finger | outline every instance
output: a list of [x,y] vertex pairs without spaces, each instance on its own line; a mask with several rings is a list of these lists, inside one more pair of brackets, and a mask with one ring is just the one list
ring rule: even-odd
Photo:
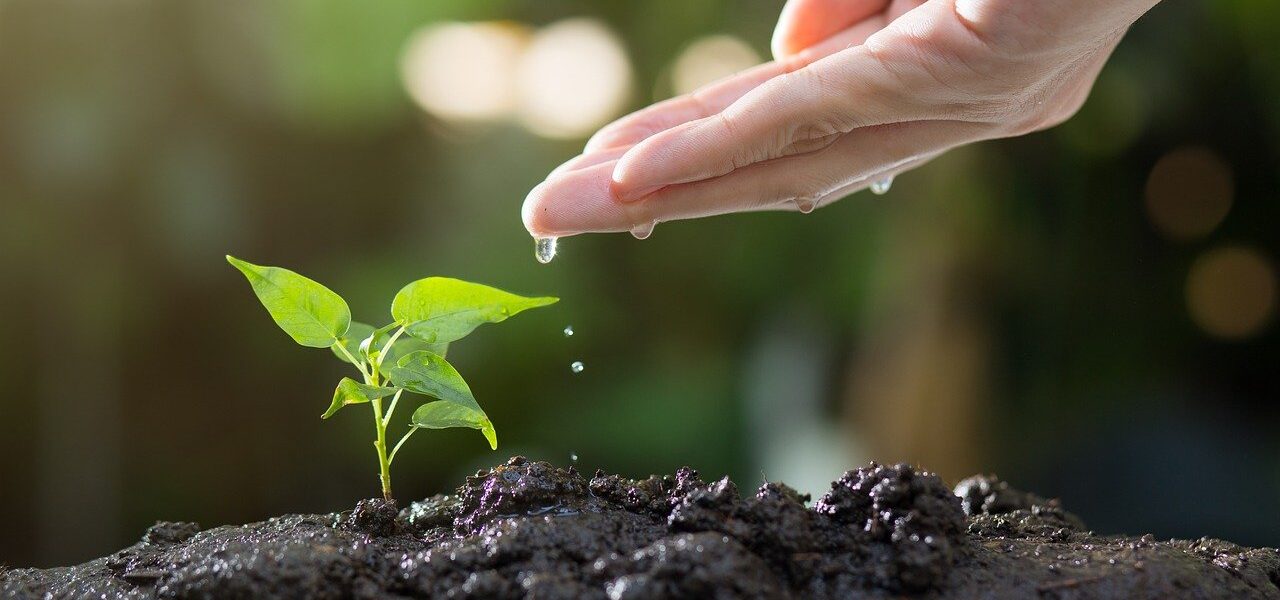
[[615,194],[623,201],[635,200],[665,186],[717,177],[742,167],[774,158],[815,150],[853,129],[898,122],[929,119],[934,115],[905,92],[897,80],[866,47],[858,45],[759,86],[719,114],[677,126],[647,138],[622,156],[613,175]]
[[759,85],[785,72],[785,64],[777,62],[768,62],[705,86],[692,93],[663,101],[624,117],[602,128],[588,140],[584,150],[589,152],[636,142],[675,125],[714,114]]
[[547,179],[554,178],[567,172],[583,169],[603,163],[617,161],[632,145],[625,145],[581,154],[560,165],[550,172]]
[[776,77],[803,67],[846,48],[863,43],[868,37],[883,27],[883,19],[874,18],[845,30],[815,46],[785,60],[765,63],[705,86],[692,93],[666,100],[626,116],[604,127],[589,139],[583,151],[589,153],[607,148],[635,144],[657,133],[687,122],[707,117],[718,113],[760,85]]
[[810,154],[783,158],[750,166],[719,178],[669,187],[635,204],[642,205],[640,210],[629,213],[629,217],[661,222],[778,207],[786,202],[804,212],[838,199],[853,191],[867,187],[885,176],[905,170],[955,146],[982,139],[990,128],[986,125],[949,121],[918,121],[866,128],[845,135],[826,149]]
[[772,38],[771,45],[774,57],[780,59],[792,56],[875,14],[882,12],[888,4],[888,0],[788,0],[781,13]]
[[637,202],[619,202],[611,193],[611,174],[615,163],[607,162],[568,173],[537,186],[526,199],[523,209],[525,227],[535,236],[565,236],[591,232],[616,232],[642,230],[655,223],[735,212],[776,209],[785,201],[797,206],[808,200],[816,205],[839,198],[832,195],[864,187],[885,174],[903,170],[943,150],[987,136],[986,126],[959,122],[923,121],[875,127],[850,133],[820,152],[778,159],[744,168],[719,178],[672,186]]
[[611,173],[617,161],[611,161],[563,173],[540,184],[528,193],[522,208],[522,217],[525,227],[534,237],[565,236],[589,232],[630,231],[632,208],[616,201],[609,192]]

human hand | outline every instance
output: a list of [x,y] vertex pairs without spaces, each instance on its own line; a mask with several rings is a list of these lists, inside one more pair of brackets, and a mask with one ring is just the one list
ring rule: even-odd
[[563,164],[529,194],[522,209],[525,226],[536,238],[591,232],[630,231],[643,238],[657,222],[755,210],[811,210],[921,164],[953,147],[977,141],[1020,135],[1048,128],[1065,120],[1080,108],[1101,68],[1129,26],[1159,0],[789,0],[772,41],[777,59],[686,95],[655,104],[604,127],[588,143],[583,154]]

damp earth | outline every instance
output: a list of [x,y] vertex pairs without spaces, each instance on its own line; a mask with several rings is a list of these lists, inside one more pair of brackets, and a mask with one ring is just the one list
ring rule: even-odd
[[636,480],[600,472],[588,477],[574,470],[518,457],[467,479],[455,494],[435,496],[400,507],[380,499],[361,501],[353,510],[328,514],[288,515],[257,523],[203,529],[195,523],[157,522],[133,546],[78,566],[47,569],[0,569],[0,596],[7,598],[714,598],[1062,598],[1087,599],[1194,598],[1280,598],[1280,550],[1243,547],[1218,539],[1180,540],[1096,535],[1056,502],[1016,490],[993,476],[972,477],[949,489],[937,476],[906,466],[872,465],[845,473],[822,497],[812,500],[777,482],[745,492],[727,478],[707,481],[692,469]]

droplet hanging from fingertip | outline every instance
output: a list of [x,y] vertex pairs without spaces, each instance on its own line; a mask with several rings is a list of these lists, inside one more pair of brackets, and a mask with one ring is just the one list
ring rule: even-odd
[[894,181],[894,176],[890,175],[872,183],[869,190],[874,194],[879,195],[883,195],[889,192]]
[[644,240],[651,236],[657,222],[650,222],[637,225],[630,230],[630,232],[637,240]]
[[554,237],[545,237],[541,238],[535,238],[535,257],[538,262],[542,264],[548,264],[555,258],[558,248],[558,238]]

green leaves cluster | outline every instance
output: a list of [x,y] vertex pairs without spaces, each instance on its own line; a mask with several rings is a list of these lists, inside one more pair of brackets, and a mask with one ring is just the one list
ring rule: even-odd
[[[390,496],[389,465],[400,445],[419,428],[433,429],[463,427],[479,429],[494,450],[497,446],[496,431],[462,376],[445,358],[448,344],[464,337],[483,324],[500,322],[523,311],[556,303],[557,297],[523,297],[491,287],[450,278],[431,277],[412,282],[398,292],[391,305],[392,322],[380,328],[353,320],[346,301],[323,285],[287,269],[255,265],[227,255],[227,260],[246,276],[258,298],[279,327],[300,345],[316,348],[330,348],[336,357],[354,366],[361,373],[361,381],[345,377],[339,382],[329,407],[321,416],[327,419],[347,405],[370,404],[373,408],[378,436],[375,442],[382,471],[384,494]],[[435,399],[419,406],[411,415],[408,431],[388,456],[384,432],[397,403],[405,392]],[[384,415],[382,401],[391,398]]]

